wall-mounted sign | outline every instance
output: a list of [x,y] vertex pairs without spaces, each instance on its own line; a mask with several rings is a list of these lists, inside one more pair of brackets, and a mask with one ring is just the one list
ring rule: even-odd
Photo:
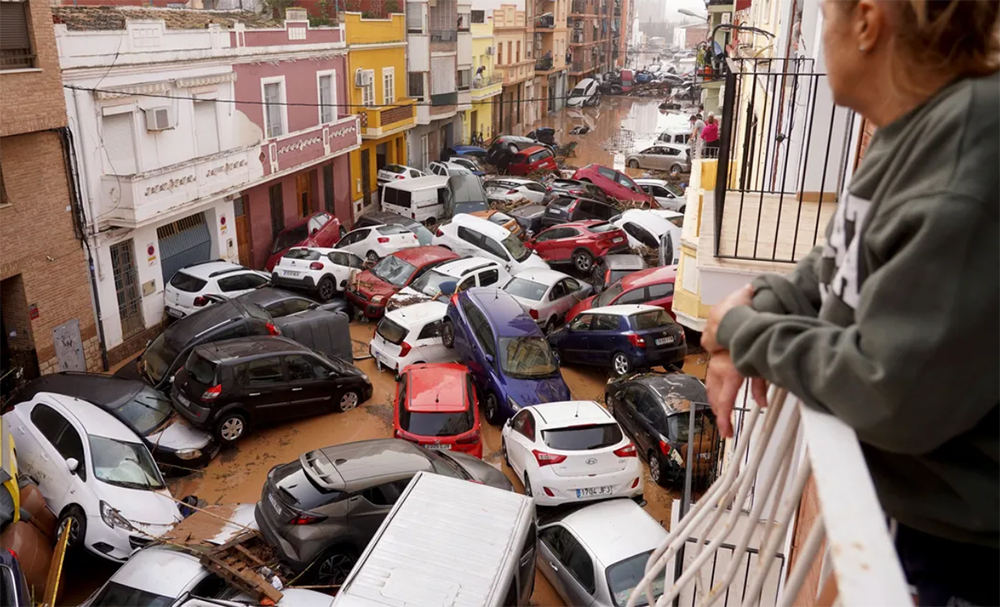
[[29,317],[32,321],[39,318],[39,311],[36,303],[29,306]]
[[156,259],[156,250],[154,244],[149,243],[146,250],[147,252],[147,257],[148,265],[151,266],[155,265]]
[[225,215],[221,215],[223,216],[220,216],[220,231],[222,234],[226,234],[228,228],[226,219]]

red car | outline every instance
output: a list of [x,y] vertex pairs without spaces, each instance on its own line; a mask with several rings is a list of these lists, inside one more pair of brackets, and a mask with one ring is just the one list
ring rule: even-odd
[[265,265],[266,270],[271,271],[281,258],[291,247],[320,247],[329,248],[338,242],[341,236],[346,232],[336,217],[326,212],[317,212],[297,223],[285,228],[275,237],[271,253]]
[[661,266],[631,273],[614,283],[601,293],[581,301],[570,309],[566,317],[567,323],[580,313],[588,309],[613,305],[634,304],[643,304],[661,307],[673,317],[672,304],[676,274],[676,266]]
[[539,171],[557,171],[558,167],[554,159],[553,153],[547,148],[542,146],[532,146],[516,153],[511,159],[506,169],[510,175],[523,176],[531,174]]
[[586,220],[561,224],[545,229],[532,239],[524,243],[527,247],[537,252],[539,256],[551,264],[572,263],[577,270],[585,273],[590,271],[595,260],[603,257],[608,254],[627,251],[629,247],[627,236],[623,230],[605,221],[593,220]]
[[394,410],[394,436],[431,449],[458,451],[482,459],[482,445],[477,402],[474,385],[468,370],[464,365],[454,363],[428,364],[417,363],[404,368],[399,379]]
[[444,247],[436,246],[421,246],[395,252],[381,259],[374,267],[361,273],[348,286],[346,294],[348,301],[361,311],[367,318],[374,319],[380,318],[384,315],[386,302],[393,295],[432,268],[446,261],[457,259],[458,255]]
[[602,190],[609,197],[624,201],[644,202],[654,206],[654,199],[651,195],[642,190],[631,177],[619,171],[596,164],[591,164],[577,170],[571,177],[577,180],[591,182]]

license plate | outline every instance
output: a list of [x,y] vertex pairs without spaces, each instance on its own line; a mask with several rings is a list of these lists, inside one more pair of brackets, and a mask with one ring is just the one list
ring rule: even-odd
[[658,345],[663,345],[670,344],[674,342],[674,338],[670,336],[667,337],[659,338],[655,340],[655,344]]
[[435,450],[451,450],[451,444],[425,444],[424,447],[428,449]]
[[285,276],[292,277],[298,277],[301,273],[297,271],[285,270],[283,272]]
[[268,496],[268,500],[271,505],[277,514],[278,512],[279,516],[282,512],[282,509],[278,501],[274,495],[269,493]]
[[618,238],[615,238],[611,241],[615,244],[621,243],[625,240],[621,237],[616,237]]
[[168,316],[170,316],[174,318],[178,318],[178,319],[183,317],[183,314],[179,311],[173,308],[167,308],[167,312]]
[[601,486],[603,487],[584,488],[576,489],[577,497],[579,498],[600,496],[607,495],[611,495],[613,492],[613,486]]
[[548,214],[555,215],[559,215],[560,213],[560,211],[555,209],[551,209],[547,211]]
[[178,393],[177,396],[178,401],[183,405],[187,407],[191,406],[191,401],[186,397],[182,394]]

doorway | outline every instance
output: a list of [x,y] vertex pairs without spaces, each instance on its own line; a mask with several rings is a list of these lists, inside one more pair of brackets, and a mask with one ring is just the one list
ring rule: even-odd
[[371,190],[370,179],[371,175],[370,158],[370,149],[362,149],[360,157],[361,171],[362,193],[365,207],[368,207],[372,203],[371,198]]
[[250,236],[249,221],[246,215],[247,199],[245,195],[235,199],[234,204],[235,223],[239,263],[245,267],[251,267],[252,259],[252,246]]
[[478,110],[472,110],[470,114],[469,122],[470,130],[470,143],[476,137],[478,126]]
[[313,206],[313,191],[311,175],[310,172],[304,172],[296,175],[296,184],[297,198],[299,205],[299,216],[303,218],[311,214]]

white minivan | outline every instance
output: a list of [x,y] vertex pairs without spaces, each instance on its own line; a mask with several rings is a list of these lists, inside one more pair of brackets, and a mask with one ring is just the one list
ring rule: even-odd
[[447,203],[450,198],[450,191],[448,187],[448,176],[429,176],[388,182],[382,189],[382,210],[416,220],[429,225],[436,223],[444,217]]
[[534,584],[536,544],[535,508],[531,498],[485,485],[431,473],[419,472],[412,479],[351,571],[335,599],[333,607],[345,607],[474,605],[478,607],[528,606]]

